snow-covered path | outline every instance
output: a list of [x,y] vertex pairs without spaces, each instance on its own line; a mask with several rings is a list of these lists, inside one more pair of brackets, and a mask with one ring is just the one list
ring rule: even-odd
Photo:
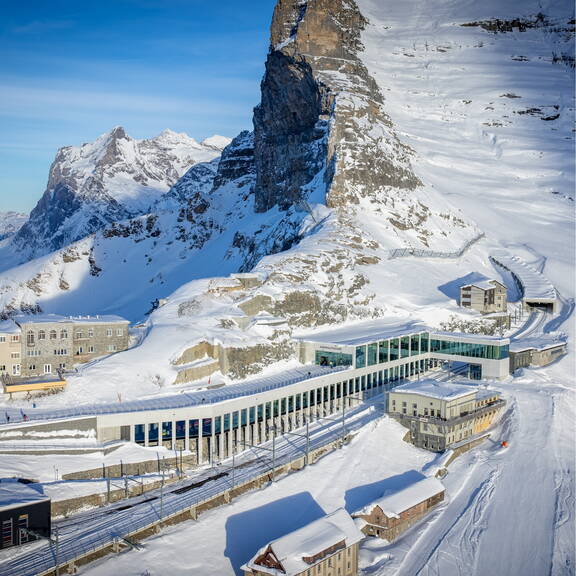
[[[512,576],[574,575],[574,390],[554,384],[544,373],[531,372],[526,376],[502,387],[509,396],[509,408],[498,429],[489,442],[454,463],[445,481],[451,501],[424,529],[414,531],[386,550],[393,557],[376,573],[380,576],[463,576],[473,574],[488,574]],[[510,447],[502,449],[499,442],[506,439]]]

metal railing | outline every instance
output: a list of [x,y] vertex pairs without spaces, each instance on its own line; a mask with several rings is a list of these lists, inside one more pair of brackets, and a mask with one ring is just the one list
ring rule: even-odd
[[389,250],[389,259],[391,259],[411,256],[421,258],[444,258],[442,259],[458,258],[462,256],[471,246],[484,237],[484,233],[482,233],[470,240],[459,250],[450,252],[442,251],[438,251],[408,247]]

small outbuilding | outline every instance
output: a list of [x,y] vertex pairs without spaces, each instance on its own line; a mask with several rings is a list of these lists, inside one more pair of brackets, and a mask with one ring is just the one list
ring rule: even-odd
[[375,536],[391,542],[428,513],[445,498],[445,489],[442,483],[436,477],[429,477],[416,482],[401,490],[384,496],[352,514],[354,518],[361,519],[364,523],[363,532],[368,536]]
[[17,479],[0,479],[0,549],[21,545],[41,537],[49,538],[51,531],[51,503],[50,498],[40,491],[36,490],[27,482]]
[[359,543],[364,537],[352,518],[344,509],[339,509],[297,530],[271,542],[259,550],[242,568],[245,576],[337,576],[356,576],[358,572],[358,553]]
[[563,339],[558,339],[539,337],[540,338],[523,339],[512,342],[510,346],[510,372],[512,373],[519,368],[528,367],[543,367],[553,362],[567,353],[567,342]]

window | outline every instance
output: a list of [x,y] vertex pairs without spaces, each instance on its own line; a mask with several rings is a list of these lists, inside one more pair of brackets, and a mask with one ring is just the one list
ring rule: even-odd
[[122,328],[118,328],[116,331],[116,335],[119,336],[123,336],[123,330]]
[[44,367],[44,374],[51,374],[52,372],[52,368],[51,364],[45,364]]
[[9,519],[2,522],[2,546],[5,547],[13,545],[13,537],[12,518]]
[[378,363],[378,344],[376,343],[372,343],[367,346],[367,355],[368,365],[370,366],[374,365]]
[[14,342],[19,342],[20,340],[20,336],[17,334],[11,336],[11,341]]
[[88,347],[88,352],[90,353],[94,353],[94,345],[93,347],[92,345]]
[[82,355],[83,353],[83,347],[81,346],[79,347],[78,347],[77,351],[77,355]]
[[108,345],[108,352],[115,352],[117,348],[116,345],[111,344],[113,345]]
[[12,375],[17,376],[19,376],[21,372],[21,368],[20,364],[16,364],[12,366]]
[[45,340],[46,338],[46,334],[45,330],[40,330],[38,333],[38,340]]
[[30,372],[31,371],[35,371],[36,369],[36,365],[34,364],[30,364],[28,368]]
[[68,337],[68,333],[67,329],[62,329],[60,332],[60,339],[67,339]]
[[315,353],[315,364],[323,366],[347,366],[352,365],[352,354],[347,354],[327,351],[317,350]]
[[76,339],[83,339],[83,332],[81,331],[76,331],[75,336]]
[[11,354],[11,358],[14,359],[19,359],[20,357],[20,353],[18,352],[12,352]]
[[6,370],[6,365],[0,365],[0,372],[5,372]]
[[113,334],[113,332],[111,328],[108,328],[106,331],[106,335],[107,337],[111,337]]
[[41,356],[42,353],[41,350],[33,349],[31,350],[27,350],[27,354],[25,354],[29,357],[36,357]]
[[57,334],[56,330],[51,330],[49,334],[51,340],[53,340],[57,338]]
[[358,346],[356,349],[356,368],[362,368],[366,366],[366,347],[364,346]]
[[6,342],[6,337],[2,335],[0,335],[0,343],[2,343]]
[[27,345],[29,346],[33,346],[35,343],[35,336],[33,331],[29,330],[27,333]]
[[18,519],[18,524],[19,540],[20,544],[26,543],[29,539],[28,526],[28,514],[24,515],[20,515]]
[[88,337],[91,338],[94,336],[94,330],[93,328],[89,328],[88,331]]

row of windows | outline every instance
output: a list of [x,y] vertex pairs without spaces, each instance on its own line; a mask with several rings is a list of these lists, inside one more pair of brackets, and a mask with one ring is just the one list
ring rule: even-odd
[[509,345],[504,345],[500,346],[496,345],[488,345],[476,343],[453,342],[435,339],[431,339],[430,352],[436,353],[478,358],[491,359],[498,360],[508,358],[509,354]]
[[[39,330],[37,335],[32,330],[28,330],[26,336],[28,346],[29,345],[34,345],[37,337],[38,341],[46,340],[47,334],[45,330]],[[55,340],[58,336],[57,330],[52,330],[48,332],[49,340]],[[59,333],[60,339],[68,339],[68,329],[62,329]],[[79,330],[74,333],[74,339],[84,339],[84,331]],[[124,328],[117,328],[115,332],[116,336],[120,337],[124,335]],[[113,328],[106,328],[106,336],[111,338],[114,334]],[[87,332],[87,337],[90,338],[94,337],[94,329],[89,328]]]
[[[258,422],[268,421],[272,418],[289,414],[316,406],[371,389],[415,375],[428,370],[429,365],[427,360],[418,360],[410,363],[341,382],[321,387],[310,391],[257,405],[217,417],[204,419],[181,420],[174,423],[174,435],[176,440],[185,439],[188,426],[188,438],[198,438],[201,425],[203,437],[219,434]],[[148,425],[148,442],[158,442],[160,426],[156,422]],[[162,441],[171,441],[173,433],[172,428],[172,422],[162,422],[161,427]],[[145,440],[146,424],[135,425],[135,441],[142,444]]]
[[382,341],[356,347],[356,368],[360,368],[384,363],[429,352],[429,333],[421,333]]
[[[10,340],[12,342],[19,342],[20,340],[20,336],[17,334],[13,334],[15,335],[11,335]],[[0,335],[0,343],[2,343],[6,342],[6,336],[4,335]]]

